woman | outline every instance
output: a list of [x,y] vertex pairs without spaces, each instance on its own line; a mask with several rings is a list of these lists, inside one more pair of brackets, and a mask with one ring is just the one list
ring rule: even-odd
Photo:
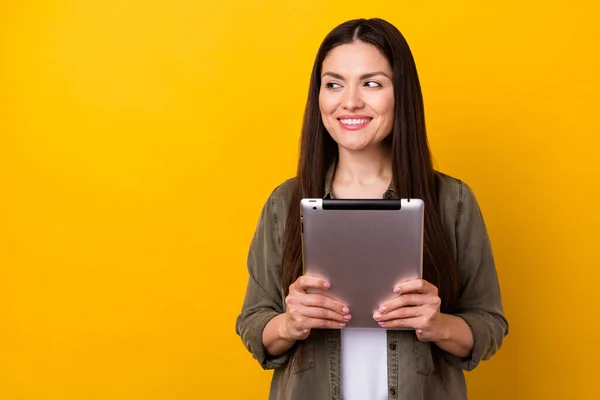
[[[433,170],[426,136],[421,89],[414,61],[405,39],[395,27],[381,19],[347,21],[337,27],[323,40],[314,64],[304,119],[297,176],[276,187],[265,204],[250,248],[248,260],[249,281],[242,311],[237,320],[236,329],[246,347],[265,369],[274,369],[270,399],[453,399],[466,399],[467,393],[463,371],[473,369],[479,362],[495,354],[508,331],[490,244],[484,222],[474,195],[465,183]],[[352,317],[352,310],[331,298],[307,293],[308,288],[328,288],[330,283],[302,274],[299,202],[302,197],[343,198],[422,198],[427,205],[425,218],[424,279],[404,282],[389,290],[393,298],[372,316],[383,329],[363,330],[341,329]],[[386,330],[394,327],[409,327],[409,330]]]

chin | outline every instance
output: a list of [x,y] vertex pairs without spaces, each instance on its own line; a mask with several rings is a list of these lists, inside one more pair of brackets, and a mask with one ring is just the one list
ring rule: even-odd
[[338,141],[338,145],[340,148],[350,152],[353,152],[362,151],[370,147],[373,144],[362,142],[364,141],[348,141],[340,140],[342,141]]
[[365,149],[373,144],[370,136],[367,132],[361,131],[351,132],[341,131],[343,132],[337,131],[332,137],[339,147],[349,151],[356,151]]

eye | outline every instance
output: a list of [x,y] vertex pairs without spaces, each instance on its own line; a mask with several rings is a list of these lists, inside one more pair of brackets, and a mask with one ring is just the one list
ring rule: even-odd
[[365,82],[365,86],[372,87],[381,87],[381,84],[377,83],[379,82],[371,81],[367,81],[369,82]]
[[336,89],[341,87],[342,86],[337,83],[333,82],[329,82],[325,84],[325,87],[331,89]]

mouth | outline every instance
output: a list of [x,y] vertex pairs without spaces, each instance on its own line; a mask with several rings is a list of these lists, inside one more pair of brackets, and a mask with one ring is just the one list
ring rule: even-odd
[[343,129],[348,130],[354,131],[363,129],[365,127],[370,123],[373,118],[364,116],[345,116],[337,118],[340,124]]

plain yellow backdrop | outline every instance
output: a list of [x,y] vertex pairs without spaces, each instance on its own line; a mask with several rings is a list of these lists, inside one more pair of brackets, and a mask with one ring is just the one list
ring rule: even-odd
[[246,285],[245,256],[262,204],[274,186],[294,174],[301,120],[313,58],[324,35],[337,24],[349,18],[381,16],[398,26],[408,39],[419,67],[425,99],[428,129],[437,168],[470,183],[481,203],[492,239],[511,331],[498,355],[467,376],[472,399],[599,399],[600,389],[597,380],[600,332],[597,284],[600,279],[599,166],[594,159],[599,153],[598,5],[596,1],[377,1],[286,1],[30,0],[0,4],[0,398],[8,400],[109,399],[265,399],[270,378],[246,351],[233,330]]

